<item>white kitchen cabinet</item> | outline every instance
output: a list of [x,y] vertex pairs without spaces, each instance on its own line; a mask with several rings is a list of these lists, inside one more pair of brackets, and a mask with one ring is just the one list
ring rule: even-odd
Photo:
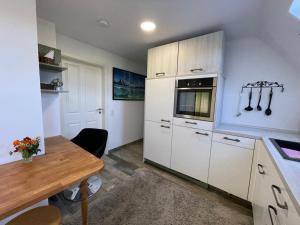
[[171,152],[172,132],[172,128],[170,125],[166,125],[166,124],[149,121],[145,121],[144,132],[144,158],[164,166],[170,168]]
[[173,118],[174,99],[175,83],[175,78],[164,78],[162,79],[151,79],[146,80],[145,106],[145,120],[149,121],[160,122],[164,122],[171,123]]
[[212,136],[212,132],[208,131],[178,126],[173,126],[172,156],[171,157],[171,169],[179,172],[201,181],[207,183],[208,176],[209,162],[211,143]]
[[211,153],[209,174],[208,183],[213,186],[239,197],[247,200],[252,161],[253,155],[253,149],[243,148],[235,145],[235,143],[240,143],[239,137],[235,137],[235,139],[231,140],[231,145],[214,141],[212,143]]
[[149,49],[148,52],[147,73],[147,77],[150,78],[154,78],[169,77],[176,76],[177,70],[178,45],[178,42],[174,42],[176,43],[172,43],[157,47]]
[[300,217],[295,208],[289,196],[286,188],[269,154],[263,144],[262,142],[255,151],[259,151],[258,158],[256,164],[256,174],[254,187],[253,194],[253,216],[255,225],[272,225],[272,219],[274,225],[293,225],[300,224]]
[[217,32],[201,36],[185,40],[179,42],[178,65],[178,71],[177,76],[188,75],[200,74],[217,73],[222,73],[223,55],[224,32],[222,31]]

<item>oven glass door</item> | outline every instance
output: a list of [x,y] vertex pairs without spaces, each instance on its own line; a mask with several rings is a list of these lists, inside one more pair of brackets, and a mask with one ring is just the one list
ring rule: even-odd
[[213,117],[213,108],[212,110],[213,104],[212,105],[213,100],[214,88],[203,88],[199,89],[177,89],[177,98],[176,111],[176,115],[188,118],[200,118],[208,120],[211,120]]

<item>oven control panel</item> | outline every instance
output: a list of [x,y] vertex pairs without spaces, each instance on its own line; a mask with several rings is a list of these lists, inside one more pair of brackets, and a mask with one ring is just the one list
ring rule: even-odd
[[178,80],[177,84],[177,88],[195,88],[206,87],[210,87],[214,86],[214,78],[199,78],[195,79],[186,79]]

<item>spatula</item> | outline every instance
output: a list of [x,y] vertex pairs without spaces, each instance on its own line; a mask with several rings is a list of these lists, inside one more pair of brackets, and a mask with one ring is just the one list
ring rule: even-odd
[[251,107],[252,93],[252,89],[251,87],[249,94],[249,105],[244,109],[247,111],[251,111],[254,109]]

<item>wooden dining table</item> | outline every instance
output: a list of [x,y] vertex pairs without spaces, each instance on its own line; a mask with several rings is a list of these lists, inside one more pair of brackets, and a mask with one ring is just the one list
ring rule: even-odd
[[82,224],[88,225],[88,204],[87,181],[88,177],[98,174],[104,167],[104,162],[81,148],[65,138],[61,136],[57,136],[45,139],[45,154],[43,155],[34,157],[32,162],[26,163],[22,161],[18,161],[2,165],[0,165],[0,220],[5,218],[32,205],[50,197],[58,193],[75,184],[80,183],[81,202]]

